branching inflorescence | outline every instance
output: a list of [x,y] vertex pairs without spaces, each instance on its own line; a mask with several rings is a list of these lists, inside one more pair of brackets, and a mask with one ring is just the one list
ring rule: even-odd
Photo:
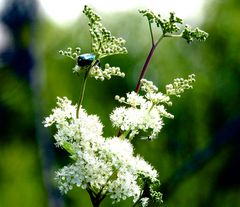
[[[98,80],[102,80],[109,79],[113,76],[117,76],[124,77],[124,73],[120,71],[120,67],[112,67],[108,64],[105,65],[103,70],[98,64],[102,58],[112,55],[128,53],[124,46],[125,40],[112,36],[110,32],[102,25],[100,16],[95,13],[91,8],[85,6],[83,13],[88,17],[92,44],[91,52],[86,54],[81,54],[81,50],[78,46],[74,52],[70,47],[65,51],[60,50],[60,54],[70,57],[76,62],[73,72],[80,76],[83,74],[83,82],[79,100],[77,106],[65,97],[63,98],[57,98],[57,106],[52,110],[52,114],[44,119],[44,126],[48,127],[52,125],[56,125],[57,131],[54,137],[56,141],[56,146],[63,148],[69,153],[72,160],[71,164],[62,168],[56,172],[56,178],[61,192],[66,193],[75,186],[80,187],[88,192],[94,207],[98,207],[106,196],[110,197],[114,203],[132,197],[133,199],[133,206],[148,206],[161,204],[162,200],[162,195],[159,191],[160,184],[157,171],[140,156],[135,154],[131,140],[140,137],[150,140],[156,138],[163,125],[163,118],[173,118],[173,115],[167,112],[166,106],[171,106],[172,104],[170,97],[174,95],[178,97],[187,89],[192,88],[192,84],[195,80],[194,75],[190,75],[187,79],[174,79],[173,83],[166,86],[165,93],[159,92],[157,87],[150,81],[143,78],[154,51],[160,40],[166,37],[181,37],[187,40],[188,43],[195,39],[202,41],[207,38],[207,33],[197,29],[191,31],[187,25],[179,35],[172,34],[179,31],[177,24],[182,24],[182,20],[171,13],[169,20],[162,19],[160,15],[156,15],[152,12],[148,10],[140,11],[148,19],[152,41],[152,48],[143,67],[138,84],[135,91],[127,93],[125,97],[116,96],[115,99],[124,105],[114,109],[110,115],[111,123],[119,132],[117,136],[107,137],[103,137],[103,126],[98,116],[87,114],[82,105],[86,83],[88,77],[93,77]],[[151,24],[155,23],[162,29],[162,34],[159,39],[155,42],[152,31]]]
[[[139,92],[141,84],[141,80],[144,76],[147,70],[148,65],[150,61],[155,50],[161,41],[165,38],[170,38],[168,37],[177,38],[181,38],[186,39],[187,43],[191,43],[193,40],[204,41],[207,39],[208,35],[209,34],[203,31],[198,28],[191,30],[190,26],[186,25],[182,31],[179,30],[181,30],[179,26],[183,24],[183,20],[181,18],[177,17],[176,17],[174,13],[170,13],[170,16],[168,20],[163,18],[162,18],[160,14],[156,15],[152,11],[148,10],[139,10],[140,13],[147,18],[148,21],[151,38],[152,46],[147,57],[144,65],[138,80],[135,91]],[[160,30],[160,34],[156,41],[152,30],[152,24],[156,25]]]

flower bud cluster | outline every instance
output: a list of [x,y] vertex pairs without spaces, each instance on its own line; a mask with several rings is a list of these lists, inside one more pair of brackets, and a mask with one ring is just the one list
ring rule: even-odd
[[199,41],[205,41],[207,39],[208,35],[209,34],[203,31],[198,28],[196,28],[193,30],[191,30],[190,26],[186,25],[183,31],[182,32],[182,38],[186,39],[187,42],[190,43],[195,39]]
[[193,30],[191,30],[190,26],[186,25],[185,26],[181,33],[178,35],[173,35],[181,29],[176,25],[180,24],[181,25],[183,24],[183,20],[180,18],[175,16],[175,15],[172,11],[168,20],[163,18],[162,18],[160,14],[157,15],[152,12],[153,11],[147,10],[140,10],[139,12],[148,19],[149,24],[151,24],[155,23],[157,27],[160,27],[162,31],[162,36],[165,37],[180,37],[186,40],[188,42],[186,43],[191,43],[193,40],[204,41],[207,39],[208,35],[209,34],[203,31],[198,28],[196,28]]
[[111,76],[116,76],[125,77],[125,73],[121,72],[120,68],[118,67],[112,67],[108,64],[105,64],[105,67],[103,71],[102,68],[97,65],[93,66],[90,71],[89,75],[92,77],[93,77],[97,80],[105,81],[103,80],[107,79],[111,79]]
[[81,53],[81,49],[80,47],[76,47],[74,52],[71,47],[68,47],[67,50],[61,50],[60,49],[59,54],[62,55],[69,57],[74,60],[78,59],[77,58]]
[[90,21],[89,23],[90,29],[89,29],[91,37],[92,37],[92,51],[100,58],[112,55],[119,54],[126,54],[128,50],[124,47],[125,41],[123,38],[117,38],[111,34],[111,32],[104,27],[103,26],[100,21],[101,21],[101,19],[92,9],[87,6],[85,6],[83,13],[88,17]]
[[99,197],[109,195],[113,202],[117,202],[132,197],[135,203],[141,195],[142,189],[144,185],[139,185],[149,179],[152,184],[157,182],[158,174],[154,168],[139,156],[134,155],[132,144],[126,139],[121,139],[118,137],[114,137],[104,138],[102,130],[103,128],[102,124],[97,116],[93,115],[88,115],[84,109],[80,108],[79,114],[79,118],[76,118],[76,106],[72,105],[71,101],[66,98],[58,98],[57,103],[57,107],[53,110],[51,115],[44,120],[44,126],[48,127],[54,124],[58,130],[54,136],[56,141],[56,145],[63,148],[69,152],[73,161],[72,164],[68,165],[57,171],[56,178],[60,189],[62,193],[66,193],[75,186],[92,191]]
[[180,97],[180,94],[184,92],[186,89],[190,89],[193,88],[192,83],[195,82],[195,76],[196,75],[192,74],[188,76],[188,79],[178,78],[174,79],[173,83],[171,84],[166,85],[166,94],[169,95],[174,95],[178,97]]
[[162,18],[160,14],[156,15],[151,11],[149,10],[139,10],[140,13],[144,15],[142,16],[146,16],[150,24],[155,22],[157,27],[161,27],[161,28],[163,35],[167,34],[168,33],[172,34],[171,33],[177,32],[181,29],[176,25],[178,24],[182,24],[183,22],[184,21],[180,18],[175,16],[175,13],[171,12],[168,20],[163,18]]
[[116,101],[117,99],[120,103],[124,103],[129,106],[127,107],[124,106],[115,108],[111,114],[110,117],[114,127],[120,128],[122,132],[127,132],[130,139],[135,138],[133,137],[142,132],[148,132],[147,137],[149,139],[154,139],[160,131],[163,125],[162,117],[173,118],[173,115],[167,112],[165,108],[164,104],[170,105],[171,104],[169,96],[158,92],[158,88],[150,81],[142,79],[142,83],[141,90],[146,93],[142,96],[135,92],[127,93],[127,98],[118,96],[115,97]]
[[97,14],[89,7],[86,5],[85,4],[83,12],[88,18],[90,22],[88,23],[92,25],[93,24],[95,24],[95,22],[99,22],[101,21],[101,17]]
[[167,20],[162,18],[160,14],[157,15],[159,16],[157,16],[155,21],[156,21],[157,26],[162,28],[163,34],[178,32],[181,29],[176,25],[178,24],[182,24],[183,22],[183,20],[175,16],[175,13],[171,12],[170,15],[169,19]]

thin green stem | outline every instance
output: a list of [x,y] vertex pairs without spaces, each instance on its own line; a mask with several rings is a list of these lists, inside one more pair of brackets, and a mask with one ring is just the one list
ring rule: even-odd
[[150,21],[149,23],[150,35],[151,35],[152,47],[154,44],[154,39],[152,29]]
[[76,58],[75,58],[71,56],[66,56],[68,57],[75,61],[76,61]]
[[78,102],[76,114],[76,118],[79,118],[79,113],[80,107],[82,104],[83,100],[86,87],[87,80],[88,74],[88,70],[85,74],[83,81],[82,86],[80,93],[79,99]]
[[157,42],[155,43],[156,47],[157,47],[161,40],[165,37],[167,37],[165,35],[161,35]]
[[182,36],[182,34],[175,34],[177,35],[171,34],[165,34],[164,37],[170,37],[181,38]]
[[83,100],[86,87],[87,79],[90,71],[93,66],[98,62],[99,58],[98,56],[94,62],[93,60],[93,62],[87,69],[84,76],[82,86],[80,93],[80,94],[77,107],[76,114],[76,118],[79,118],[79,113],[80,107],[82,104]]
[[123,140],[124,139],[126,138],[130,131],[131,130],[126,130],[128,131],[124,131],[123,133],[120,133],[122,134],[118,137]]
[[156,104],[152,103],[152,105],[149,110],[148,113],[150,113],[153,108]]

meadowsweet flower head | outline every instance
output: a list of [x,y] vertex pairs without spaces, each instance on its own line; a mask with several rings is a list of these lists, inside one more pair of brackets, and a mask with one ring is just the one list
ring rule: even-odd
[[122,132],[127,132],[130,139],[131,139],[135,136],[141,132],[147,133],[147,138],[150,139],[156,138],[157,135],[160,131],[163,125],[162,117],[174,118],[171,114],[166,111],[164,104],[170,104],[170,98],[166,95],[159,92],[157,87],[150,81],[143,79],[141,88],[145,95],[140,95],[135,92],[127,93],[126,98],[117,96],[114,98],[121,103],[128,105],[128,107],[122,106],[117,108],[111,113],[110,118],[114,126],[120,128]]
[[61,98],[57,97],[57,107],[52,110],[52,114],[48,117],[45,118],[44,122],[43,122],[45,127],[51,126],[51,125],[55,123],[60,124],[64,124],[66,121],[66,119],[69,119],[75,116],[76,112],[76,107],[72,105],[71,101],[66,98],[67,97]]
[[56,125],[57,131],[54,136],[57,145],[63,148],[69,152],[74,163],[64,167],[56,172],[56,178],[61,192],[66,193],[75,186],[80,187],[83,189],[91,189],[104,195],[109,195],[113,200],[113,202],[118,202],[123,199],[132,197],[135,202],[141,195],[142,187],[139,183],[139,179],[142,180],[142,177],[149,177],[152,181],[156,181],[158,176],[156,170],[139,156],[135,156],[132,144],[127,139],[123,140],[117,137],[104,138],[102,135],[102,131],[103,127],[98,117],[94,115],[88,115],[84,109],[80,108],[80,117],[76,119],[76,106],[72,105],[71,101],[65,97],[57,99],[57,107],[52,110],[52,114],[44,120],[44,126],[47,127],[52,125]]
[[143,108],[125,107],[119,107],[114,110],[110,116],[110,118],[113,124],[113,126],[117,127],[121,129],[121,131],[125,131],[129,133],[129,138],[131,139],[141,132],[139,131],[145,132],[149,132],[149,136],[146,137],[149,139],[153,139],[160,131],[162,127],[163,123],[162,119],[159,115],[158,111],[154,109],[149,112],[149,106],[148,108],[147,105]]
[[89,139],[94,140],[98,140],[98,137],[102,135],[102,131],[103,127],[98,117],[94,115],[87,115],[84,109],[80,109],[81,118],[76,118],[76,106],[71,104],[73,103],[65,97],[61,98],[57,97],[57,107],[52,110],[52,114],[48,117],[46,117],[43,123],[45,127],[51,126],[51,125],[55,124],[58,131],[54,136],[56,141],[56,145],[59,146],[64,147],[67,142],[74,144],[84,140],[87,142]]
[[135,202],[140,195],[141,187],[138,183],[139,177],[139,173],[149,177],[153,180],[157,180],[157,172],[147,163],[141,157],[134,157],[132,146],[127,140],[122,140],[116,137],[105,139],[101,137],[98,138],[102,140],[101,145],[94,145],[91,140],[89,140],[91,147],[86,148],[80,145],[79,146],[75,163],[59,170],[56,174],[56,179],[62,192],[66,193],[75,186],[80,187],[84,189],[88,188],[93,189],[96,191],[102,191],[103,194],[108,194],[113,201],[114,202],[118,202],[127,198],[132,197]]
[[118,107],[114,109],[110,116],[113,126],[121,129],[121,131],[126,132],[127,136],[131,139],[137,135],[141,132],[145,132],[147,138],[150,139],[156,138],[156,137],[162,128],[163,124],[162,117],[173,118],[173,115],[167,112],[165,105],[172,105],[172,102],[170,100],[170,95],[175,95],[179,97],[182,92],[186,89],[192,88],[192,82],[194,82],[194,75],[190,75],[187,80],[181,79],[174,79],[174,83],[166,86],[166,94],[159,92],[157,87],[150,81],[143,79],[141,81],[142,85],[141,90],[146,94],[140,95],[135,92],[127,93],[126,98],[124,97],[116,96],[115,99],[122,103],[126,104],[128,107],[124,106]]

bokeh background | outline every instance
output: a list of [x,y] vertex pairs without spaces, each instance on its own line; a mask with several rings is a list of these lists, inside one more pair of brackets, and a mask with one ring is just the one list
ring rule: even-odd
[[[198,207],[202,206],[221,207],[235,207],[240,206],[240,48],[240,5],[238,0],[212,0],[205,1],[199,17],[191,19],[186,17],[185,22],[194,26],[198,26],[209,33],[209,39],[204,43],[197,43],[187,44],[184,40],[176,39],[165,39],[159,46],[150,65],[147,77],[162,89],[176,77],[187,77],[188,74],[195,73],[197,81],[194,85],[194,90],[187,91],[182,97],[173,99],[174,104],[168,110],[175,115],[175,120],[165,120],[165,125],[157,140],[146,143],[140,140],[135,141],[136,152],[145,157],[159,172],[162,185],[161,190],[165,196],[163,206],[174,207]],[[70,23],[58,24],[45,16],[44,7],[34,0],[6,0],[1,2],[0,17],[1,24],[0,33],[0,207],[7,207],[63,207],[91,207],[90,200],[86,192],[76,188],[66,195],[61,196],[54,181],[54,171],[70,161],[67,156],[61,149],[55,148],[52,136],[54,129],[50,131],[44,129],[41,123],[55,105],[56,97],[66,96],[76,102],[78,98],[80,83],[80,79],[71,73],[75,63],[69,59],[59,55],[57,51],[71,47],[81,46],[83,52],[88,52],[90,48],[90,40],[88,32],[87,19],[81,15],[75,20]],[[106,136],[110,136],[114,131],[111,127],[108,115],[117,104],[113,99],[116,94],[122,95],[135,88],[138,76],[150,48],[150,39],[147,21],[139,15],[136,9],[124,11],[124,4],[123,10],[109,13],[99,11],[103,19],[104,24],[114,35],[124,37],[127,41],[128,55],[120,55],[103,60],[119,67],[126,73],[126,79],[114,78],[110,81],[100,82],[89,79],[84,105],[89,113],[98,114],[106,127],[104,132]],[[183,2],[183,14],[192,8],[195,1]],[[107,199],[102,206],[131,206],[129,201],[113,205]],[[55,0],[55,9],[58,10],[58,4]],[[136,0],[134,6],[139,7]],[[155,7],[156,0],[151,4]],[[157,5],[161,8],[161,1]],[[64,18],[64,12],[60,16]]]

